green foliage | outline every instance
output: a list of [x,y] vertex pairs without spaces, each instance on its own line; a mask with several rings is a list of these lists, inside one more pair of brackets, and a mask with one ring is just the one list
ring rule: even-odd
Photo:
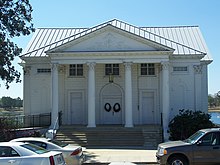
[[16,134],[16,133],[15,129],[17,128],[16,123],[16,122],[9,118],[0,118],[0,141],[8,141],[14,138],[15,138]]
[[2,97],[0,103],[0,107],[4,108],[9,109],[13,107],[22,107],[23,105],[23,100],[22,102],[21,98],[17,97],[19,98],[14,99],[10,97]]
[[16,56],[18,56],[21,52],[21,48],[17,48],[19,47],[10,40],[14,37],[18,37],[21,35],[29,35],[33,30],[34,32],[33,24],[31,23],[32,19],[31,12],[32,12],[32,8],[30,4],[29,5],[29,0],[1,0],[0,3],[0,75],[1,79],[5,81],[6,82],[5,84],[6,88],[9,88],[9,83],[10,83],[16,79],[16,83],[21,81],[20,78],[20,74],[15,68],[12,63],[12,62]]
[[177,115],[170,121],[169,126],[170,140],[182,140],[187,138],[191,135],[197,131],[201,129],[207,128],[211,128],[215,126],[210,120],[211,116],[208,114],[200,111],[184,110],[179,110],[179,114]]
[[208,95],[208,100],[209,106],[210,108],[220,106],[220,97],[217,95],[212,96],[214,95]]

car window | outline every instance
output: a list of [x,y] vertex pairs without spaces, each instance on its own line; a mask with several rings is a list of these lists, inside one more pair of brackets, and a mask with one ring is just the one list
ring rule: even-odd
[[42,142],[36,141],[24,141],[35,145],[36,145],[45,149],[47,148],[47,144]]
[[13,157],[20,156],[13,148],[4,146],[1,146],[0,149],[0,157]]
[[185,142],[193,144],[191,143],[193,143],[202,137],[205,133],[206,132],[198,131],[197,132],[190,136],[188,139],[184,140]]
[[64,147],[68,145],[69,144],[56,140],[49,140],[49,142],[50,142],[57,145],[61,147]]
[[201,141],[200,145],[206,146],[219,145],[219,133],[213,132],[211,133],[209,133],[205,135],[205,136],[201,138],[200,143]]
[[27,149],[28,149],[38,154],[42,154],[48,152],[49,152],[49,151],[43,148],[30,143],[28,144],[24,144],[20,146]]
[[213,136],[212,143],[212,145],[220,145],[220,133],[215,133],[215,136]]

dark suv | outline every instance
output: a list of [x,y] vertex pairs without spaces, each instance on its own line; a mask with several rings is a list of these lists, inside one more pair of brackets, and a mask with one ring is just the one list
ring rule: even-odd
[[220,165],[220,128],[211,128],[209,129],[204,129],[200,130],[191,136],[187,139],[183,141],[174,141],[162,143],[158,145],[158,149],[156,155],[158,163],[162,165]]

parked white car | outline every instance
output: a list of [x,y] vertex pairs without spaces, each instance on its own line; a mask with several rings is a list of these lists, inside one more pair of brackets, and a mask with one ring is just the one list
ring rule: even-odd
[[67,144],[63,142],[55,140],[47,139],[49,138],[33,137],[26,137],[22,138],[19,138],[11,140],[13,141],[22,142],[26,142],[31,143],[46,149],[52,151],[59,151],[63,153],[63,156],[67,165],[79,165],[83,163],[84,159],[84,155],[81,146],[76,146],[71,144]]
[[20,142],[0,142],[0,165],[7,165],[11,164],[16,165],[66,165],[63,156],[61,152],[51,151],[46,150],[42,148],[32,144]]

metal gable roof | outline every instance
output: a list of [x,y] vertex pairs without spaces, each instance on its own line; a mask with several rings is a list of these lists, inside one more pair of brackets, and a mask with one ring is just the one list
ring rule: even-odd
[[[166,27],[137,27],[115,19],[110,21],[109,21],[91,28],[41,28],[37,29],[27,47],[21,57],[42,57],[47,56],[45,52],[52,49],[81,37],[98,30],[106,26],[110,25],[114,27],[133,34],[143,38],[162,45],[171,48],[175,50],[173,54],[188,55],[196,54],[201,55],[207,55],[208,51],[207,47],[200,31],[197,26],[188,26]],[[206,58],[211,59],[209,56]]]
[[172,27],[140,27],[143,29],[150,32],[164,37],[177,42],[188,47],[190,47],[194,49],[194,50],[198,50],[207,54],[205,58],[211,60],[212,58],[204,39],[201,32],[199,28],[199,26],[174,26]]

